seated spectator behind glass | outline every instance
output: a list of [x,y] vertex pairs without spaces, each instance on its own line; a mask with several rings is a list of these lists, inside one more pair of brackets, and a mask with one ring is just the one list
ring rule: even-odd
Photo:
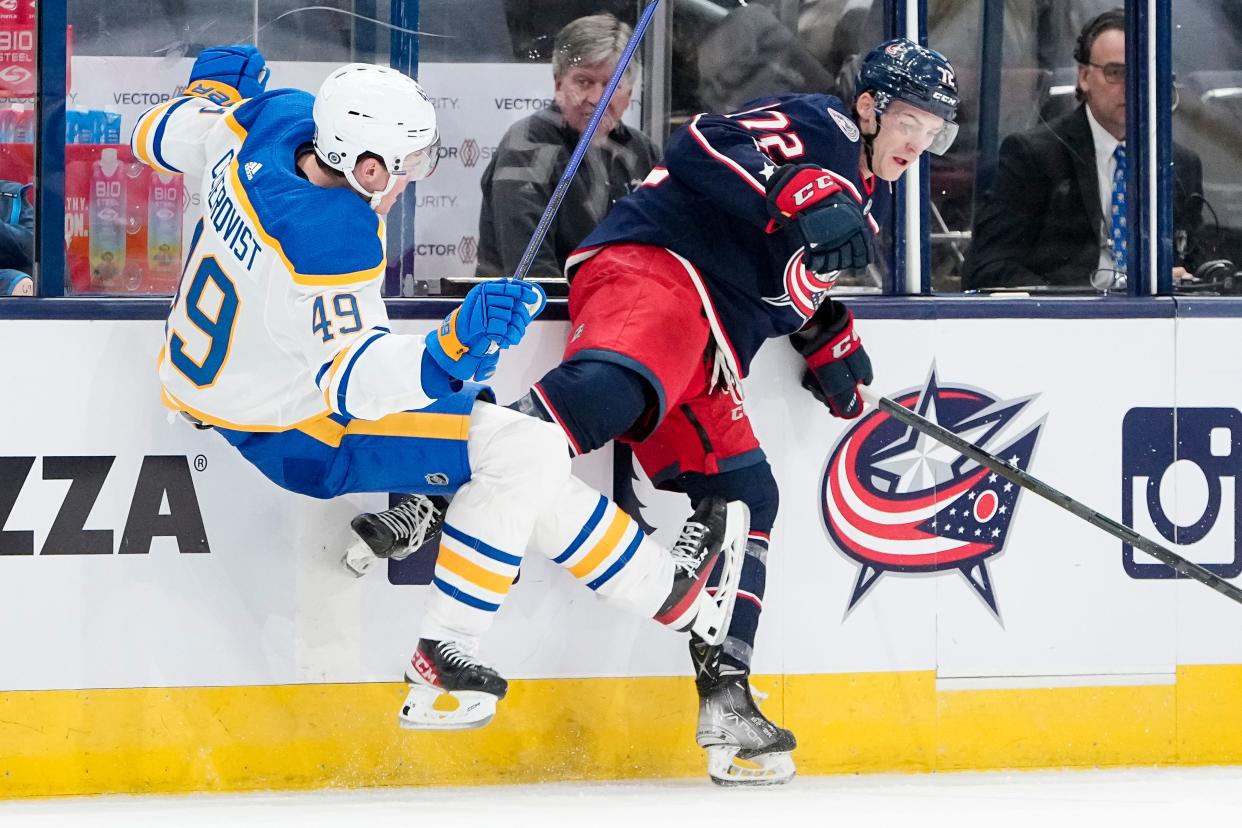
[[768,8],[754,4],[735,7],[703,38],[697,53],[699,99],[703,108],[712,112],[730,112],[757,98],[803,92],[822,92],[832,89],[833,78],[800,41],[800,34],[794,31]]
[[[963,289],[1010,286],[1070,286],[1116,288],[1124,286],[1127,267],[1125,190],[1128,161],[1125,148],[1126,110],[1124,11],[1115,8],[1086,23],[1076,44],[1078,109],[1025,133],[1008,136],[1002,144],[991,189],[975,216],[973,241],[963,269]],[[1181,146],[1174,145],[1174,280],[1186,280],[1202,212],[1202,170],[1199,158]]]
[[0,181],[0,296],[18,295],[33,296],[33,281],[30,275],[33,261],[34,235],[34,209],[26,195],[32,185],[23,185],[10,181]]
[[[483,175],[478,276],[512,275],[594,109],[615,68],[632,29],[609,14],[582,17],[563,27],[555,41],[552,66],[555,83],[555,104],[514,124],[505,134]],[[635,61],[630,64],[607,109],[528,275],[536,277],[562,276],[565,259],[595,227],[616,200],[636,187],[658,162],[658,150],[646,135],[621,123],[621,117],[628,106],[638,69]]]

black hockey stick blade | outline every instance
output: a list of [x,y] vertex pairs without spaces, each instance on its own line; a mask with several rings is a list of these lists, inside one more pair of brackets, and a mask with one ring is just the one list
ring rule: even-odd
[[1205,568],[1150,540],[1124,525],[1092,509],[1007,462],[996,457],[985,450],[867,387],[859,386],[860,393],[864,401],[910,427],[954,449],[1023,488],[1060,507],[1128,544],[1149,554],[1167,565],[1181,575],[1196,580],[1242,605],[1242,590]]

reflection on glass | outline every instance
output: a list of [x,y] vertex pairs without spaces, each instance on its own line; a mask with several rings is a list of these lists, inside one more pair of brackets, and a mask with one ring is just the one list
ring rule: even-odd
[[[513,124],[503,135],[482,178],[483,201],[480,214],[478,277],[514,274],[559,181],[616,67],[633,29],[609,13],[577,18],[562,28],[555,39],[551,60],[551,105]],[[615,202],[640,184],[659,160],[659,150],[641,130],[624,122],[641,69],[637,59],[631,61],[603,114],[590,145],[528,270],[529,277],[561,281],[568,257],[604,217]]]
[[[1037,272],[1048,267],[1032,261],[1033,251],[1040,250],[1060,260],[1065,254],[1057,240],[1050,241],[1028,217],[1023,225],[997,205],[997,219],[984,217],[988,205],[1011,201],[1015,194],[1030,196],[1022,217],[1046,215],[1050,193],[1031,189],[1029,179],[1047,151],[1043,144],[1033,149],[1008,136],[1032,136],[1066,111],[1064,99],[1052,95],[1056,58],[1049,56],[1057,37],[1051,33],[1053,13],[1041,18],[1036,4],[1009,1],[995,5],[1003,20],[994,30],[999,33],[1005,61],[985,100],[980,94],[982,67],[980,51],[970,45],[980,38],[984,5],[976,0],[934,0],[929,5],[929,42],[953,57],[963,100],[958,119],[962,131],[949,155],[931,160],[933,289],[947,291],[996,284],[1045,285],[1051,280]],[[1084,215],[1079,233],[1085,241],[1085,258],[1076,275],[1080,289],[1089,290],[1101,246],[1092,221]],[[997,158],[997,146],[979,147],[980,136],[990,131],[979,122],[983,113],[994,119],[992,135],[1006,139]],[[1076,181],[1063,188],[1060,182],[1051,186],[1051,191],[1074,190],[1067,198],[1082,212],[1087,204]],[[1056,175],[1061,179],[1073,178],[1074,160],[1087,157],[1067,150]],[[995,227],[998,241],[980,246],[979,240],[981,220],[985,237]],[[1064,147],[1055,137],[1050,145]],[[981,269],[988,275],[974,276]]]
[[1180,197],[1202,207],[1202,228],[1195,234],[1185,234],[1175,227],[1175,253],[1183,248],[1194,263],[1192,280],[1176,283],[1176,291],[1225,295],[1242,293],[1239,265],[1242,261],[1242,21],[1232,0],[1172,0],[1172,49],[1178,101],[1173,120],[1173,140],[1201,160],[1202,184],[1185,194],[1175,193],[1175,207]]
[[[699,112],[736,112],[757,98],[806,92],[834,94],[850,102],[859,61],[871,47],[883,40],[883,6],[868,0],[810,0],[806,2],[752,2],[744,5],[732,0],[679,0],[673,4],[668,133],[683,125]],[[891,243],[891,229],[886,225],[875,242],[871,265],[856,271],[842,271],[834,292],[878,292],[884,280]],[[875,191],[875,199],[891,200],[886,187]],[[892,213],[887,202],[883,212]]]
[[[203,196],[176,177],[153,172],[130,154],[128,138],[142,112],[181,94],[194,60],[205,46],[238,43],[258,45],[273,69],[269,88],[292,87],[314,92],[331,69],[351,61],[413,65],[439,116],[439,164],[434,176],[408,189],[387,222],[389,272],[385,284],[404,295],[435,295],[450,282],[472,280],[479,264],[482,173],[496,156],[502,135],[514,123],[549,109],[555,99],[550,64],[555,34],[573,19],[607,11],[632,25],[642,4],[636,0],[407,0],[402,11],[402,25],[417,26],[417,33],[390,25],[391,3],[350,0],[304,3],[287,0],[226,0],[205,4],[166,0],[69,0],[67,13],[73,36],[66,156],[67,292],[82,294],[169,294],[180,276],[168,263],[179,258],[191,235],[185,223]],[[642,110],[637,93],[623,120],[637,129]],[[645,174],[637,163],[625,173],[625,185]]]
[[16,3],[7,8],[0,4],[0,298],[11,296],[29,296],[35,294],[34,273],[34,236],[35,220],[33,198],[35,121],[34,100],[36,89],[35,37],[36,9],[34,3]]
[[[256,43],[273,65],[272,86],[315,90],[331,68],[353,60],[374,62],[378,43],[386,62],[390,37],[384,23],[390,4],[384,3],[376,21],[355,11],[364,4],[332,0],[311,5],[284,0],[220,0],[209,5],[172,2],[69,0],[67,11],[70,28],[70,74],[66,112],[65,169],[67,293],[79,295],[167,295],[176,291],[190,222],[203,196],[176,173],[157,171],[135,159],[128,141],[141,114],[182,94],[194,59],[205,46],[236,43]],[[0,114],[0,137],[8,122]]]
[[[1006,1],[994,7],[998,19],[984,20],[984,5],[976,0],[931,2],[928,22],[934,47],[979,35],[985,22],[994,23],[988,30],[1003,40],[1004,62],[997,73],[985,77],[979,60],[966,51],[958,67],[963,86],[964,122],[957,158],[933,164],[933,282],[936,289],[1016,289],[1078,293],[1125,291],[1131,264],[1126,246],[1130,212],[1124,198],[1131,165],[1126,149],[1125,14],[1116,4],[1073,0],[1050,0],[1037,4]],[[1194,271],[1208,260],[1216,231],[1205,228],[1204,183],[1197,147],[1174,144],[1173,204],[1175,284],[1192,284]]]

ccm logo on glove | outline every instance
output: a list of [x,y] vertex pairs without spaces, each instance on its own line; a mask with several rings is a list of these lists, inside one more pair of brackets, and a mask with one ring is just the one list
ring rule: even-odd
[[807,358],[808,366],[813,368],[818,367],[831,361],[843,359],[861,346],[861,340],[858,334],[853,330],[852,325],[841,339],[833,341],[830,346]]
[[830,301],[825,303],[803,329],[791,336],[792,344],[805,357],[807,367],[801,384],[818,400],[827,406],[834,416],[851,419],[862,413],[864,405],[857,391],[858,384],[869,385],[873,379],[873,370],[870,360],[854,327],[852,313],[840,303]]
[[841,191],[841,187],[827,171],[814,165],[783,166],[774,178],[769,193],[770,204],[778,214],[775,218],[794,218],[801,211]]

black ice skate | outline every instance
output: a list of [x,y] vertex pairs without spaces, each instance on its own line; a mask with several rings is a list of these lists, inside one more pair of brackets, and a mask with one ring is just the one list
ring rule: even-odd
[[[469,646],[455,642],[421,639],[411,659],[411,670],[405,675],[410,689],[399,715],[399,725],[406,729],[465,729],[482,727],[490,722],[495,713],[497,703],[507,693],[507,681],[492,668],[478,661]],[[458,703],[454,709],[439,709],[446,706],[440,699],[447,694]]]
[[379,513],[363,513],[350,522],[355,538],[341,562],[346,570],[357,577],[362,577],[379,559],[403,560],[441,531],[448,500],[438,496],[412,495],[402,500],[395,506]]
[[777,726],[766,718],[756,705],[746,671],[719,663],[721,649],[692,636],[690,650],[695,669],[700,708],[696,738],[699,745],[707,750],[709,777],[717,784],[726,786],[784,784],[793,778],[796,769],[790,754],[796,748],[796,740],[791,731]]
[[[674,582],[668,597],[655,617],[657,621],[678,630],[691,631],[709,643],[718,644],[724,641],[737,593],[749,524],[749,509],[741,502],[728,502],[721,498],[704,499],[684,526],[678,539],[670,551],[674,564]],[[723,556],[722,571],[717,587],[711,592],[705,589],[708,577],[717,563]]]

